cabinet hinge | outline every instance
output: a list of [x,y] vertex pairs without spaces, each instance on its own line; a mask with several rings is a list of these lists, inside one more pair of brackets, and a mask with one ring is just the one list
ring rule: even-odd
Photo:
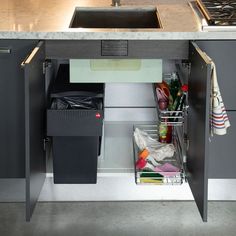
[[43,74],[46,74],[46,69],[52,65],[50,64],[52,64],[50,60],[47,60],[43,62]]
[[43,141],[43,147],[44,151],[46,151],[47,143],[49,143],[50,139],[47,137],[48,138],[44,138]]
[[46,60],[44,63],[43,61],[43,74],[47,73],[46,72],[47,64]]
[[188,70],[188,74],[190,74],[191,66],[191,64],[189,60],[182,60],[182,67],[187,69]]
[[189,149],[189,139],[187,135],[188,134],[184,134],[184,142],[186,145],[186,151],[190,150]]

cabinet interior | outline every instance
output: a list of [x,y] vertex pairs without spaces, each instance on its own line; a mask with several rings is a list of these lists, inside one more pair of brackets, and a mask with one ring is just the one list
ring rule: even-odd
[[[152,124],[157,125],[158,123],[157,106],[154,98],[153,87],[153,83],[105,83],[104,116],[103,134],[101,146],[101,154],[98,158],[98,176],[104,174],[121,174],[134,173],[134,156],[133,139],[134,125],[145,124]],[[181,60],[162,60],[163,65],[162,66],[163,74],[169,74],[173,72],[177,72],[182,83],[187,83],[188,77],[188,67],[179,68],[184,65]],[[54,83],[58,70],[61,64],[66,64],[69,66],[70,60],[54,59],[49,62],[49,69],[46,74],[46,88],[45,88],[48,99],[47,106],[50,106],[50,100],[48,96],[50,90],[50,86]],[[53,173],[53,167],[52,162],[53,158],[50,145],[49,144],[47,159],[47,173]],[[176,127],[176,132],[179,136],[179,140],[183,141],[186,124],[180,127]],[[185,161],[185,145],[182,141],[180,144],[180,153],[181,162]]]

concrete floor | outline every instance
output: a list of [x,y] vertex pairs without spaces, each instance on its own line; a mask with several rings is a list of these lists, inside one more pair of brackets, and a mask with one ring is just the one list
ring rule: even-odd
[[209,213],[207,224],[202,222],[196,206],[194,202],[75,202],[71,203],[38,203],[30,223],[24,222],[24,204],[20,203],[0,203],[0,236],[7,236],[11,235],[18,236],[34,236],[38,235],[47,236],[71,236],[75,235],[92,236],[149,236],[155,235],[168,236],[189,236],[193,235],[200,236],[209,235],[220,236],[236,236],[236,202],[210,202],[208,211]]

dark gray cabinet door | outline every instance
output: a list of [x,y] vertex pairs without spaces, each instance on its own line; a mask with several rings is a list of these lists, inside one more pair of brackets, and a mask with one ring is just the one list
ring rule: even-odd
[[231,126],[228,130],[227,135],[221,136],[215,135],[211,140],[210,147],[209,170],[209,178],[236,178],[236,173],[235,168],[236,164],[235,151],[236,129],[236,103],[235,99],[236,83],[235,69],[236,61],[236,40],[232,41],[214,40],[207,41],[197,41],[197,43],[214,61],[216,65],[218,80],[219,85],[224,103],[230,120]]
[[22,64],[24,68],[25,78],[25,137],[26,159],[26,220],[29,221],[38,199],[41,190],[45,180],[46,172],[46,160],[44,148],[45,114],[45,100],[45,80],[43,70],[43,63],[45,59],[45,50],[43,42],[40,42],[30,55]]
[[37,41],[33,40],[0,40],[0,105],[1,109],[0,122],[0,178],[25,178],[25,148],[24,137],[25,133],[24,126],[24,73],[20,66],[21,63],[30,51],[37,45]]
[[236,110],[235,94],[236,88],[236,78],[235,74],[236,58],[236,40],[232,41],[222,41],[224,40],[219,41],[219,40],[215,41],[209,40],[211,41],[197,41],[197,43],[201,49],[205,51],[213,60],[216,66],[219,86],[220,86],[222,97],[224,101],[225,106],[227,110]]
[[223,178],[221,179],[230,178],[235,178],[236,176],[236,156],[235,152],[236,130],[236,111],[227,111],[231,126],[229,128],[226,135],[221,136],[217,135],[211,138],[210,146],[209,165],[209,178]]
[[207,202],[208,174],[207,170],[208,166],[209,140],[209,126],[210,94],[210,83],[211,67],[210,63],[202,51],[198,47],[195,43],[190,43],[190,52],[189,56],[191,65],[191,69],[189,81],[189,102],[188,119],[187,123],[188,127],[188,132],[189,146],[187,152],[187,176],[189,184],[203,221],[207,221]]

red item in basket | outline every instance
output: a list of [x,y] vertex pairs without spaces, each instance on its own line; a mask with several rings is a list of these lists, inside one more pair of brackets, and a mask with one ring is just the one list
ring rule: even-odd
[[163,99],[160,99],[158,102],[159,109],[162,110],[166,110],[168,106],[168,101]]
[[142,169],[146,166],[147,162],[145,159],[141,158],[139,158],[136,163],[136,169]]
[[172,141],[172,126],[170,125],[168,125],[167,129],[166,142],[167,143],[171,143]]

